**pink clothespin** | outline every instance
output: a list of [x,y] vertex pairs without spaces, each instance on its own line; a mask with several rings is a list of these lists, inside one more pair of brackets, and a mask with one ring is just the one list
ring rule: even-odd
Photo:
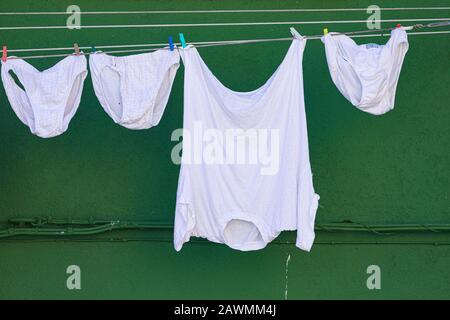
[[3,46],[2,53],[2,61],[5,62],[7,61],[7,46],[5,46],[7,45]]
[[77,43],[74,43],[74,47],[75,55],[79,55],[80,53],[79,47]]
[[401,24],[397,24],[396,27],[397,28],[401,28],[403,26]]

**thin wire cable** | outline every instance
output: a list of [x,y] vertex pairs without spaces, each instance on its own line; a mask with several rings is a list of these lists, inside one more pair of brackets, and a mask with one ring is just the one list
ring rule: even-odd
[[[252,43],[253,42],[279,41],[292,39],[291,37],[289,38],[270,38],[256,39],[234,40],[215,41],[197,42],[190,42],[190,44],[197,45],[222,43],[229,42],[233,43],[238,42]],[[94,46],[98,49],[121,48],[146,47],[158,47],[158,49],[165,47],[169,44],[167,43],[157,43],[155,44],[145,44],[123,45],[116,45]],[[45,51],[58,51],[73,50],[73,47],[64,47],[62,48],[40,48],[32,49],[34,48],[20,49],[13,49],[7,51],[9,52],[22,52]],[[80,50],[89,50],[93,47],[83,46],[85,47],[79,47]],[[120,52],[125,52],[123,51],[108,51],[116,53]],[[180,45],[180,43],[173,43],[176,45]],[[134,50],[129,51],[134,53]],[[142,50],[148,50],[147,48]]]
[[[362,20],[336,20],[314,21],[283,21],[261,22],[236,22],[214,23],[192,23],[170,24],[142,24],[120,25],[93,25],[81,26],[75,29],[90,29],[113,28],[151,28],[174,27],[194,27],[229,26],[256,26],[265,25],[263,26],[272,25],[295,25],[324,24],[337,24],[360,23],[367,23],[366,19]],[[47,29],[45,30],[54,29],[68,29],[67,25],[60,25],[56,26],[24,26],[0,27],[0,30],[32,30]],[[418,18],[414,19],[384,19],[370,20],[374,23],[379,22],[408,22],[431,21],[445,21],[450,20],[450,18]]]
[[[143,237],[128,238],[122,237],[110,237],[98,238],[77,236],[76,238],[71,236],[67,237],[58,237],[44,236],[36,237],[32,236],[25,236],[6,238],[1,239],[2,242],[30,242],[34,243],[39,242],[43,243],[48,242],[56,243],[59,242],[83,242],[87,243],[92,242],[102,243],[113,242],[140,242],[173,243],[173,238]],[[424,241],[389,241],[383,240],[363,241],[359,240],[353,241],[330,240],[326,241],[322,240],[315,240],[313,245],[395,245],[422,245],[441,246],[450,245],[450,241],[438,241],[434,240]],[[294,240],[276,240],[276,239],[268,244],[269,246],[280,245],[292,245],[297,242]],[[205,239],[199,238],[191,238],[189,242],[194,244],[209,245],[213,244]]]
[[[66,218],[54,218],[37,217],[33,218],[19,218],[9,220],[9,225],[0,229],[0,239],[5,238],[22,235],[45,236],[72,236],[95,235],[116,230],[168,230],[173,229],[173,225],[165,223],[157,223],[149,221],[122,221],[118,220],[110,221],[94,219],[86,220],[82,220]],[[450,224],[431,224],[427,225],[419,224],[370,225],[349,221],[349,222],[317,224],[314,229],[318,231],[335,232],[366,232],[374,234],[378,236],[388,236],[394,233],[409,232],[421,232],[444,233],[450,232]]]
[[[144,47],[163,47],[167,45],[167,43],[158,43],[156,44],[138,44],[118,45],[114,45],[96,46],[97,49],[129,48]],[[72,50],[74,47],[61,47],[59,48],[37,48],[15,49],[11,49],[7,52],[12,52],[53,51],[59,51]],[[381,32],[381,33],[390,31],[393,28],[386,28],[384,29],[375,29],[356,31],[341,33],[340,34],[352,35],[359,34],[364,34],[377,32]],[[450,25],[450,21],[444,21],[442,22],[430,23],[426,25],[418,24],[411,26],[415,29],[421,29],[425,27],[438,27],[443,26]],[[267,41],[278,40],[273,38],[271,39],[243,40],[232,40],[229,42],[240,41],[248,42],[257,41]],[[211,41],[209,42],[196,42],[192,44],[196,44],[194,45],[217,43],[225,42],[223,41]],[[321,37],[323,35],[314,35],[312,36],[305,36],[306,38],[311,39],[316,39]],[[84,46],[78,49],[83,50],[91,49],[91,47]],[[290,38],[278,38],[282,40]],[[424,32],[420,34],[429,34]]]
[[[163,47],[169,45],[166,43],[157,43],[153,44],[140,44],[118,45],[114,45],[96,46],[97,49],[118,48],[123,48],[144,47]],[[9,52],[22,52],[43,51],[60,51],[71,50],[74,48],[72,47],[61,47],[57,48],[35,48],[17,49],[13,49],[7,51]],[[80,45],[79,50],[85,50],[90,49],[92,48],[87,46],[81,47]]]
[[[265,39],[243,40],[230,40],[224,41],[202,42],[194,42],[188,43],[196,46],[197,48],[217,46],[234,45],[244,44],[251,43],[274,42],[281,41],[288,41],[292,40],[292,36],[288,38],[275,38]],[[11,56],[6,59],[22,59],[26,60],[30,59],[49,58],[61,57],[65,57],[75,54],[73,53],[69,54],[62,54],[40,55],[23,56],[19,57]],[[139,49],[125,50],[121,50],[103,51],[107,54],[128,53],[146,52],[150,52],[162,49],[169,49],[165,47],[164,48],[158,47],[160,48],[149,48]],[[443,34],[449,34],[450,31],[436,31],[432,32],[411,32],[407,35],[420,35]],[[367,34],[365,35],[350,35],[349,37],[353,38],[370,37],[389,36],[389,34]],[[319,40],[321,36],[310,36],[305,39],[315,40]],[[91,52],[80,52],[80,55],[87,55],[92,54]],[[181,46],[181,43],[173,43],[177,46]],[[67,48],[67,50],[73,50],[73,48]],[[103,46],[103,48],[107,48],[109,46]],[[84,47],[83,48],[88,49],[91,47]]]
[[[82,14],[102,15],[111,14],[200,14],[223,13],[265,13],[288,12],[336,12],[359,11],[366,11],[369,9],[367,8],[294,8],[292,9],[229,9],[207,10],[154,10],[132,11],[81,11]],[[450,7],[388,7],[379,9],[383,11],[410,11],[421,10],[450,10]],[[45,12],[0,12],[0,15],[69,15],[73,14],[72,12],[60,11],[47,11]]]

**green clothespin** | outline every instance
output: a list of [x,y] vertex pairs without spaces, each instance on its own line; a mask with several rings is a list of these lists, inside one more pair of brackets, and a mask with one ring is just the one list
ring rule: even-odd
[[179,34],[180,41],[183,49],[184,47],[185,49],[186,45],[185,39],[183,33],[179,33]]

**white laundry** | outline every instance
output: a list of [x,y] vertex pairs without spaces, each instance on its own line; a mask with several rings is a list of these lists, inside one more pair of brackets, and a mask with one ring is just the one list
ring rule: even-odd
[[[299,37],[293,41],[283,61],[267,82],[258,89],[248,92],[236,92],[224,86],[211,72],[193,45],[179,50],[185,66],[183,147],[176,205],[174,239],[174,246],[177,251],[193,236],[202,237],[218,243],[224,243],[232,248],[244,251],[262,249],[284,230],[297,230],[297,247],[310,251],[314,238],[314,223],[319,197],[314,191],[309,157],[302,74],[302,60],[306,39]],[[279,165],[270,166],[260,159],[279,159]],[[228,142],[234,139],[242,143],[234,145]],[[245,161],[238,156],[249,153]],[[272,158],[263,156],[272,153]]]
[[322,41],[325,45],[326,56],[330,73],[333,81],[341,93],[355,106],[361,110],[376,115],[384,114],[394,108],[395,96],[396,89],[400,73],[404,58],[409,46],[407,38],[407,33],[401,28],[392,29],[390,40],[384,45],[371,44],[357,45],[352,39],[345,35],[336,35],[336,33],[330,33],[322,37]]
[[[87,75],[87,63],[84,55],[70,55],[62,60],[52,67],[41,72],[25,61],[17,58],[9,59],[5,62],[2,61],[1,77],[9,101],[12,108],[20,120],[29,127],[32,133],[43,138],[50,138],[61,134],[67,130],[70,121],[73,117],[77,110],[80,102],[84,80]],[[22,85],[24,90],[17,84],[11,75],[10,71],[14,73]]]
[[179,54],[177,50],[171,51],[167,49],[162,49],[154,52],[118,57],[99,52],[91,55],[89,60],[94,89],[99,102],[110,117],[118,124],[130,129],[147,129],[158,124],[164,112],[179,63]]

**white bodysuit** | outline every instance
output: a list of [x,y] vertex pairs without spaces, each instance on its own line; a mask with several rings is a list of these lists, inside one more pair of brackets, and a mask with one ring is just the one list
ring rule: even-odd
[[345,35],[337,35],[334,33],[330,33],[322,37],[322,41],[325,45],[326,56],[329,69],[332,79],[338,89],[352,104],[361,110],[376,115],[384,114],[394,108],[396,89],[403,61],[408,48],[407,33],[401,28],[392,29],[390,40],[384,45],[371,44],[357,45],[352,39]]
[[284,230],[297,230],[297,247],[310,251],[314,238],[314,223],[319,197],[314,191],[309,157],[302,74],[302,58],[306,40],[300,37],[293,41],[283,61],[275,72],[263,86],[251,92],[236,92],[224,86],[209,70],[194,46],[179,50],[185,65],[183,149],[177,196],[174,237],[174,246],[177,251],[193,236],[202,237],[218,243],[224,243],[232,248],[244,251],[262,249]]
[[177,50],[160,49],[154,52],[118,57],[99,52],[91,55],[89,61],[94,89],[100,104],[113,121],[129,129],[148,129],[158,124],[164,112],[179,64],[179,54]]
[[[80,102],[84,81],[87,75],[87,63],[84,55],[72,55],[65,58],[52,67],[41,72],[25,61],[21,59],[14,58],[2,63],[1,77],[9,101],[12,108],[20,120],[29,127],[31,132],[36,135],[43,138],[48,138],[58,136],[67,130],[70,122],[77,110]],[[24,88],[22,89],[14,80],[10,72],[14,73]]]

